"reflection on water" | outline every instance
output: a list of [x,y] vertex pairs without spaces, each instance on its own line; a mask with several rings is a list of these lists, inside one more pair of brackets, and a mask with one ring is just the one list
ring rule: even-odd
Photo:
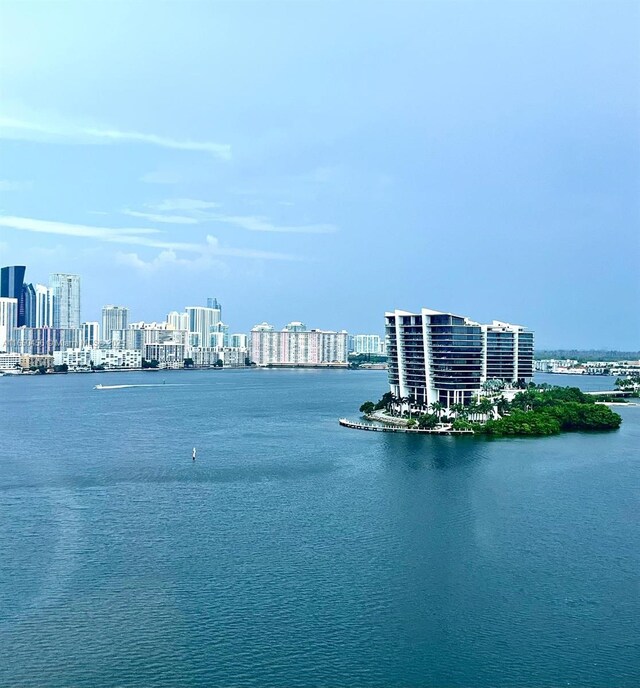
[[[339,427],[337,417],[352,416],[365,398],[378,398],[385,385],[385,373],[357,371],[227,371],[211,373],[171,373],[171,389],[143,388],[104,393],[93,390],[93,375],[0,380],[0,635],[0,684],[15,686],[228,686],[391,686],[636,685],[640,677],[634,644],[640,609],[637,596],[638,535],[635,523],[640,409],[623,409],[624,427],[613,433],[564,435],[540,440],[496,440],[360,432]],[[146,374],[101,374],[102,384],[146,384]],[[21,432],[24,408],[29,409],[29,432]],[[191,447],[198,447],[198,461],[191,462]]]

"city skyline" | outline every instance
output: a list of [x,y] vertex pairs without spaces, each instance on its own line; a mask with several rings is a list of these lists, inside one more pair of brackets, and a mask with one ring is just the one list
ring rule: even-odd
[[[4,3],[0,34],[2,106],[0,113],[0,265],[28,265],[33,277],[59,271],[83,275],[83,317],[98,320],[102,305],[121,302],[145,319],[157,320],[176,307],[215,292],[236,318],[236,329],[246,331],[266,317],[281,323],[295,316],[325,329],[343,325],[353,332],[381,332],[384,312],[397,307],[415,310],[425,301],[445,311],[473,312],[480,320],[526,321],[537,333],[539,347],[636,348],[639,337],[637,258],[639,164],[637,86],[640,82],[636,30],[640,9],[634,3],[556,3],[552,20],[531,3],[404,3],[378,3],[366,13],[358,3],[194,3],[187,14],[177,3],[149,3]],[[173,45],[166,54],[157,45]]]

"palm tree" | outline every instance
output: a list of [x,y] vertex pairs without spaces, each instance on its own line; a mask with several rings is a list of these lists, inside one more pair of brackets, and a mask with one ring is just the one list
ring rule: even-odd
[[482,398],[477,406],[478,412],[486,416],[493,411],[494,405],[491,400],[485,397],[486,398]]
[[455,417],[463,417],[465,416],[467,411],[467,407],[460,403],[455,403],[457,404],[453,404],[450,408],[452,412],[457,416]]
[[438,401],[436,401],[432,403],[431,402],[430,407],[433,413],[435,413],[438,419],[439,422],[440,420],[441,414],[445,407]]

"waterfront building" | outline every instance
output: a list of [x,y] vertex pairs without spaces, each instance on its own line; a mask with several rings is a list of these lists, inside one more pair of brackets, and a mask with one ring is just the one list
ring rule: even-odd
[[66,329],[75,329],[80,328],[81,322],[81,318],[80,279],[79,275],[60,273],[56,273],[51,275],[50,285],[53,292],[53,324],[54,328]]
[[248,356],[248,352],[246,348],[240,347],[195,347],[188,350],[188,357],[192,359],[195,367],[212,367],[217,365],[218,361],[222,361],[224,367],[245,367]]
[[32,328],[23,326],[15,329],[11,341],[11,349],[14,353],[40,355],[51,355],[55,351],[64,350],[68,348],[77,348],[81,345],[82,333],[80,328],[56,328],[46,327]]
[[11,344],[17,324],[18,312],[18,299],[11,297],[0,297],[0,352],[7,352],[11,348]]
[[0,370],[5,371],[16,371],[20,366],[20,355],[15,353],[0,352]]
[[197,306],[190,306],[185,309],[189,319],[188,327],[189,335],[189,345],[207,347],[211,346],[211,335],[215,332],[215,328],[221,321],[221,313],[220,309]]
[[126,330],[128,326],[129,313],[129,309],[123,306],[109,305],[105,305],[102,309],[102,333],[103,341],[107,342],[111,342],[112,338],[112,332],[115,330]]
[[13,325],[18,326],[24,325],[24,295],[23,291],[26,266],[7,266],[0,268],[0,298],[12,298],[16,299],[18,306],[16,313],[16,319]]
[[81,324],[81,345],[84,347],[99,348],[100,342],[99,332],[100,328],[98,321],[86,322]]
[[353,344],[352,351],[356,354],[369,354],[380,355],[382,352],[381,338],[379,335],[371,334],[358,334],[353,336]]
[[254,327],[251,332],[251,353],[253,362],[260,366],[271,365],[304,366],[309,365],[346,365],[348,354],[348,333],[344,331],[340,332],[319,330],[315,329],[307,330],[303,323],[297,321],[288,324],[283,330],[277,331],[267,323],[262,323]]
[[42,368],[48,369],[53,366],[53,355],[18,354],[20,357],[20,367],[26,370],[33,368],[44,367]]
[[248,349],[248,338],[247,334],[241,333],[236,333],[231,335],[230,340],[230,347],[237,348]]
[[533,333],[521,326],[495,321],[489,325],[483,325],[465,317],[424,308],[417,313],[400,310],[385,313],[386,339],[390,391],[396,398],[407,399],[413,404],[420,406],[438,402],[447,407],[456,404],[468,405],[478,397],[485,382],[495,380],[513,384],[529,381],[533,374]]
[[71,370],[84,369],[89,369],[93,366],[103,366],[106,368],[142,368],[142,353],[139,351],[104,349],[97,349],[86,347],[77,347],[54,352],[53,357],[53,361],[54,365],[61,365],[66,364]]
[[144,345],[143,352],[143,358],[148,361],[156,360],[164,367],[183,367],[184,361],[186,357],[186,349],[184,341],[176,341],[169,339],[170,340],[161,341]]

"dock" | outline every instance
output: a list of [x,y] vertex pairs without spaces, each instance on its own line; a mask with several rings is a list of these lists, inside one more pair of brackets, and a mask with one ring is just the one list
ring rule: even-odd
[[411,428],[396,426],[370,424],[349,420],[345,418],[339,418],[339,424],[344,427],[367,431],[398,433],[423,434],[442,435],[474,435],[473,430],[469,429],[435,428],[431,429]]

